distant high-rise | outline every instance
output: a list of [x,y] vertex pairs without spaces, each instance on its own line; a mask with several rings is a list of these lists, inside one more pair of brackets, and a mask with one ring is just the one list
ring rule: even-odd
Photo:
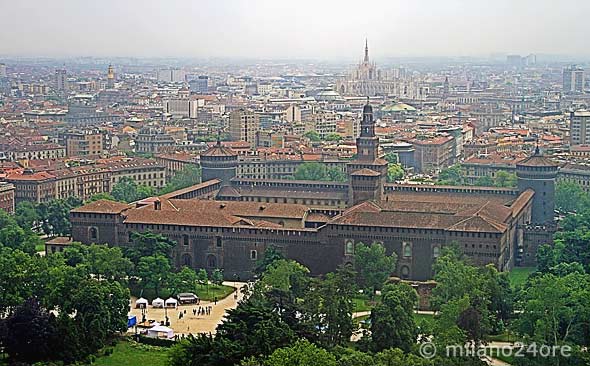
[[167,82],[178,83],[185,82],[185,73],[183,69],[177,68],[170,68],[166,69],[161,69],[157,71],[157,81]]
[[59,92],[68,90],[67,83],[67,71],[64,69],[56,69],[55,72],[55,90]]
[[109,65],[108,69],[107,78],[107,89],[112,89],[114,88],[115,80],[115,74],[114,69],[112,65]]
[[579,111],[572,112],[570,116],[570,144],[575,145],[590,144],[590,111],[584,110],[577,110]]
[[208,94],[209,92],[209,77],[206,75],[199,75],[197,78],[193,79],[189,82],[189,85],[191,92],[199,94]]
[[571,67],[566,67],[563,71],[563,81],[562,85],[564,93],[569,93],[573,92],[576,93],[580,93],[584,91],[584,86],[585,80],[584,69],[578,67],[574,65],[570,66]]
[[235,111],[230,114],[229,127],[230,134],[232,139],[238,141],[248,141],[254,148],[256,141],[256,134],[260,129],[259,115],[251,111],[241,109]]
[[0,63],[0,78],[5,78],[7,77],[7,73],[6,66],[4,63]]

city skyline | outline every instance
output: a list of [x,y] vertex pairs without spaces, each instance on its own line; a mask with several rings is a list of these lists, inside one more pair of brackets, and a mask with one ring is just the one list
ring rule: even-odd
[[21,56],[68,57],[85,56],[108,57],[152,57],[231,58],[352,60],[360,59],[364,40],[368,38],[374,60],[394,57],[479,57],[494,54],[542,54],[584,57],[589,55],[585,44],[583,15],[590,10],[590,3],[571,0],[561,3],[557,12],[553,2],[525,0],[517,3],[506,0],[491,3],[483,1],[466,2],[461,0],[438,2],[428,0],[410,3],[375,0],[361,4],[329,1],[316,3],[306,0],[294,3],[286,2],[224,0],[217,2],[174,0],[165,4],[153,1],[134,1],[117,2],[110,0],[89,4],[68,0],[61,0],[50,4],[36,1],[23,1],[0,4],[0,20],[7,29],[18,29],[18,42],[14,42],[16,32],[3,32],[0,36],[0,55],[10,57]]

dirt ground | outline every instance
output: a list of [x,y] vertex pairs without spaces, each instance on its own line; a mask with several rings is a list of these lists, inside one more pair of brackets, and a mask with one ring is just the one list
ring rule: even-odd
[[[170,327],[177,334],[215,333],[215,329],[221,322],[226,314],[226,310],[235,308],[238,302],[242,297],[242,291],[238,289],[238,298],[234,299],[235,291],[225,298],[220,300],[215,305],[213,302],[201,301],[200,305],[179,305],[176,309],[170,308],[166,310],[161,308],[154,308],[150,305],[147,309],[146,315],[146,319],[153,320],[163,323],[166,311],[170,320]],[[197,309],[200,307],[212,306],[211,315],[200,315],[193,316],[193,309]],[[134,308],[136,298],[132,296],[131,301],[132,307],[130,314],[136,316],[138,321],[141,321],[142,315],[141,309]],[[239,282],[224,282],[223,284],[235,288],[240,289],[246,284]],[[179,313],[183,311],[183,318],[179,320]],[[129,332],[135,332],[135,328],[130,328]]]

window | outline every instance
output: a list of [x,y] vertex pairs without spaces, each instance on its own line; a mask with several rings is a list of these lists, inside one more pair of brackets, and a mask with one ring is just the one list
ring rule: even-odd
[[89,230],[89,234],[90,240],[97,240],[98,238],[98,228],[94,227],[91,227]]
[[347,240],[345,244],[345,255],[353,255],[354,253],[354,242],[351,240]]
[[434,258],[438,258],[440,255],[440,247],[438,246],[434,246],[433,249],[433,256]]
[[221,248],[222,246],[222,241],[221,237],[216,237],[216,247]]
[[183,245],[185,246],[189,246],[190,242],[189,240],[189,236],[185,234],[184,236],[183,234]]
[[185,253],[185,254],[182,255],[182,265],[190,268],[192,264],[192,259],[190,255]]
[[402,266],[400,271],[401,275],[402,278],[405,279],[409,278],[410,270],[408,266]]
[[404,258],[408,258],[412,256],[412,248],[410,243],[403,242],[403,256]]
[[250,259],[253,260],[257,260],[257,251],[255,250],[251,250],[250,253]]
[[217,267],[216,256],[211,254],[207,256],[207,266],[210,268],[215,268]]

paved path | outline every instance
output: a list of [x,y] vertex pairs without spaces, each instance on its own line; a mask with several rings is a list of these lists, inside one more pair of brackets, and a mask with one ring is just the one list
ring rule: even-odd
[[[176,309],[168,309],[167,311],[170,322],[170,327],[174,330],[175,334],[215,333],[216,326],[221,323],[226,314],[227,310],[237,307],[237,303],[243,298],[243,292],[239,290],[237,299],[234,299],[234,293],[219,301],[215,305],[213,302],[201,301],[200,305],[181,305]],[[166,310],[149,306],[147,310],[146,318],[162,322],[165,317]],[[198,306],[213,306],[210,315],[193,316],[192,310],[200,308]],[[229,281],[222,284],[233,287],[241,289],[246,283]],[[137,316],[139,322],[141,319],[141,309],[137,309],[133,308],[130,313]],[[179,313],[186,311],[182,319],[179,319]],[[132,306],[134,306],[135,298],[132,298]]]

